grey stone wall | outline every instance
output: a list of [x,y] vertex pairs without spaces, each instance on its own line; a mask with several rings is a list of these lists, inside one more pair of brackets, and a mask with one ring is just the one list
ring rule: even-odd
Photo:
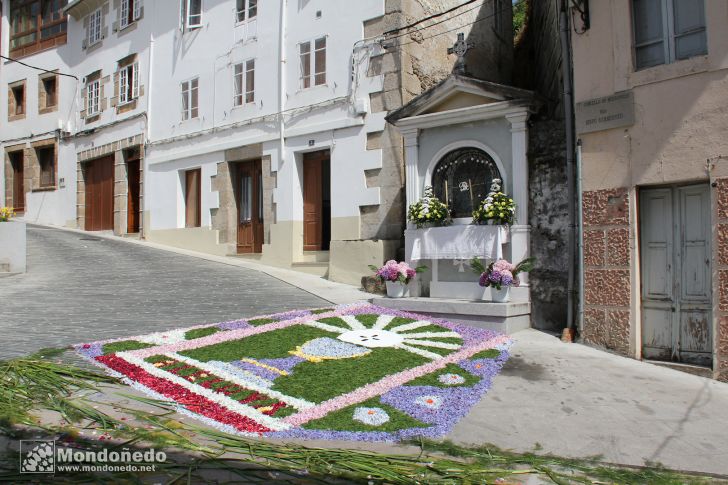
[[567,296],[568,268],[571,263],[568,253],[569,217],[565,149],[565,136],[563,120],[535,120],[529,131],[529,175],[531,242],[531,253],[537,260],[535,269],[530,273],[532,308],[531,319],[533,328],[558,331],[565,327],[567,318]]

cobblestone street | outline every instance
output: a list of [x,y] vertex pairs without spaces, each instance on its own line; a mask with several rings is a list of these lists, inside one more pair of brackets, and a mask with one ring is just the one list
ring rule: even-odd
[[0,329],[2,336],[0,359],[12,358],[30,353],[45,347],[58,347],[86,341],[128,336],[208,322],[214,322],[280,311],[327,306],[328,302],[272,277],[255,271],[122,242],[71,232],[28,225],[28,273],[0,278]]

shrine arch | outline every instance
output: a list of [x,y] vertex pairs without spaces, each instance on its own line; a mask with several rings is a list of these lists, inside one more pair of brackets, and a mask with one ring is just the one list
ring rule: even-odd
[[[425,173],[425,186],[432,186],[436,196],[447,203],[453,211],[453,219],[470,218],[472,211],[487,194],[491,183],[494,178],[500,178],[504,191],[509,192],[507,176],[500,159],[491,148],[480,142],[473,140],[462,140],[448,145],[439,150],[430,162]],[[463,177],[467,177],[469,181],[458,181]]]

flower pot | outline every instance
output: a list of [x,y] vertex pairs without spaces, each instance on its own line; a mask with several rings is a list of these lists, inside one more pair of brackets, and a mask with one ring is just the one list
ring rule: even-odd
[[510,295],[510,286],[504,286],[499,290],[494,287],[491,287],[491,299],[493,302],[504,303],[509,301]]
[[409,296],[409,286],[398,282],[386,281],[387,295],[390,298],[401,298]]

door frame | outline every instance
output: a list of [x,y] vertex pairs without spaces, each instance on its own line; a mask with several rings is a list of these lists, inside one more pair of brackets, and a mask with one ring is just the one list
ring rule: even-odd
[[[303,226],[302,243],[303,251],[328,251],[330,247],[331,234],[331,148],[322,148],[312,151],[301,153],[301,169],[300,173],[301,187],[301,199]],[[317,179],[320,183],[318,189],[321,199],[318,206],[319,223],[315,230],[319,233],[317,242],[312,244],[307,244],[307,216],[306,212],[307,192],[306,186],[307,162],[317,165],[316,171],[318,175]],[[329,205],[327,209],[325,202],[324,197],[327,191],[324,185],[325,180],[328,182]],[[324,177],[325,172],[328,176]]]
[[[637,266],[636,281],[638,288],[636,295],[636,309],[638,334],[636,350],[638,359],[680,364],[712,369],[716,369],[717,347],[716,338],[718,334],[717,315],[715,308],[716,289],[713,277],[716,261],[714,256],[715,252],[713,233],[713,190],[709,180],[678,183],[638,186],[636,192],[636,208],[635,212],[637,249],[635,253]],[[675,281],[681,278],[682,268],[682,261],[675,259],[676,250],[675,246],[682,243],[682,233],[675,231],[676,226],[680,223],[681,207],[680,189],[689,189],[696,187],[707,188],[709,207],[708,227],[709,233],[707,239],[710,246],[708,251],[710,266],[709,277],[710,295],[708,304],[709,314],[707,321],[710,338],[710,345],[711,363],[710,367],[678,360],[666,360],[652,359],[644,356],[644,308],[643,287],[644,267],[643,262],[644,250],[642,228],[642,194],[646,191],[665,189],[670,190],[671,200],[672,239],[670,243],[673,263],[672,273],[673,307],[680,305],[674,302],[680,298],[676,292],[682,287],[675,285]],[[679,332],[680,312],[675,310],[673,319],[678,321],[677,327]],[[674,356],[676,349],[670,349]],[[676,327],[673,320],[673,332]]]
[[[7,151],[12,177],[12,185],[11,189],[12,193],[12,206],[17,214],[23,214],[25,211],[26,196],[25,195],[25,151],[21,149],[22,150]],[[15,193],[20,185],[21,189],[19,194]],[[20,170],[15,169],[19,161]],[[22,203],[22,207],[17,204],[18,200]],[[20,172],[21,176],[17,177]]]
[[[235,231],[236,253],[241,254],[261,254],[265,235],[264,225],[265,203],[262,165],[262,158],[230,162],[232,175],[233,191],[235,203]],[[241,238],[241,197],[241,189],[243,173],[250,173],[252,178],[251,209],[251,216],[250,225],[252,244],[242,243]]]

